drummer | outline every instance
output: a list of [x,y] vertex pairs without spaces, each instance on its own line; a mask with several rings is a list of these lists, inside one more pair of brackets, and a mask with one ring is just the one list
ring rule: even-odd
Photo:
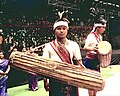
[[[69,28],[68,23],[69,23],[67,19],[65,18],[61,18],[59,19],[54,23],[53,28],[55,35],[56,39],[51,42],[46,44],[43,52],[43,57],[50,58],[54,60],[56,60],[60,62],[66,62],[70,64],[74,64],[73,63],[72,59],[74,55],[75,58],[75,61],[80,62],[80,63],[77,63],[76,62],[76,66],[80,66],[80,64],[81,62],[82,65],[82,61],[79,45],[75,42],[67,39],[67,36]],[[47,79],[44,79],[44,81],[45,89],[49,91],[49,96],[79,96],[78,89],[77,87],[71,86],[58,81],[59,80],[57,80],[50,78],[49,81],[49,84],[47,83],[48,81]],[[62,17],[61,15],[60,17]]]
[[[85,56],[84,63],[85,67],[90,69],[95,70],[100,72],[100,67],[99,62],[97,57],[97,53],[98,47],[97,48],[98,43],[102,41],[102,34],[105,32],[106,28],[106,20],[104,19],[101,19],[97,20],[97,21],[94,25],[93,29],[88,35],[86,40],[85,41],[85,45],[83,49],[87,51],[86,58]],[[88,90],[89,96],[96,96],[96,91]]]

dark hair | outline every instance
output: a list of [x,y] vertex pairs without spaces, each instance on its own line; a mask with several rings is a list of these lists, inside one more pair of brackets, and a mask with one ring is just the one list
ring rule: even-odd
[[101,23],[103,25],[107,23],[108,22],[104,19],[99,19],[94,22],[96,23]]
[[3,53],[4,57],[5,55],[5,54],[3,50],[0,50],[0,53]]

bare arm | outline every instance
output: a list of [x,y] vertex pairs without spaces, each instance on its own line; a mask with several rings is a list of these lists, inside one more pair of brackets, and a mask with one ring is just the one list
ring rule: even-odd
[[8,65],[8,67],[6,71],[3,73],[6,75],[9,73],[10,69],[10,65]]
[[75,60],[75,65],[77,65],[81,68],[87,68],[83,65],[82,60],[82,59],[78,60]]
[[98,49],[97,45],[93,44],[90,44],[86,43],[83,49],[87,51],[97,51]]
[[5,75],[3,71],[1,69],[0,71],[0,75]]
[[10,65],[8,65],[8,67],[6,71],[5,72],[1,70],[0,69],[0,74],[3,75],[7,75],[9,73],[10,69]]

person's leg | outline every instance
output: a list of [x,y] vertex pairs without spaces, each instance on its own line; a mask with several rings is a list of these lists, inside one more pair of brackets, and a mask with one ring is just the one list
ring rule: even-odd
[[4,82],[3,85],[0,86],[0,96],[8,96],[6,92],[7,88],[6,90],[6,82]]
[[36,75],[29,74],[29,89],[33,91],[36,91],[38,88],[38,79]]
[[96,94],[97,92],[92,90],[88,90],[88,92],[89,96],[96,96]]

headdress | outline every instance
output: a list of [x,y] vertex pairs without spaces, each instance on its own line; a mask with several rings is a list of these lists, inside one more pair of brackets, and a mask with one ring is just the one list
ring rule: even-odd
[[106,25],[107,21],[104,19],[98,19],[94,24],[93,28],[91,32],[94,32],[97,26],[98,27],[106,27]]
[[63,12],[59,13],[61,12],[58,12],[59,18],[60,19],[56,20],[53,26],[53,30],[55,30],[56,27],[61,26],[62,26],[62,25],[67,27],[68,30],[69,26],[68,25],[69,21],[65,18],[63,18],[64,10]]

